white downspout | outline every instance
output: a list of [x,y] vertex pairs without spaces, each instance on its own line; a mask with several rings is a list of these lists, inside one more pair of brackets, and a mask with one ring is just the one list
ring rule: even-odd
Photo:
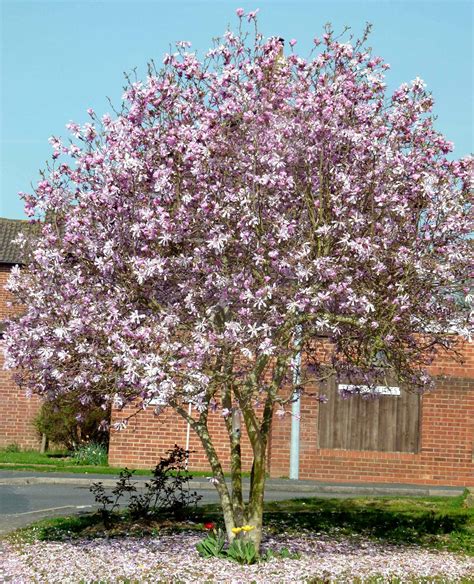
[[[292,402],[292,416],[291,427],[290,450],[290,467],[289,478],[297,480],[299,477],[299,464],[300,442],[300,406],[301,404],[299,395],[296,390],[293,397],[297,398]],[[302,325],[295,326],[295,343],[297,351],[292,363],[293,367],[293,384],[295,388],[299,388],[301,381],[301,347]]]
[[[185,469],[187,470],[189,463],[189,455],[190,439],[190,435],[191,427],[189,422],[189,420],[187,424],[186,439],[185,450],[186,450],[188,454],[187,455],[185,465]],[[190,402],[188,405],[188,416],[191,417],[192,411],[192,405]]]

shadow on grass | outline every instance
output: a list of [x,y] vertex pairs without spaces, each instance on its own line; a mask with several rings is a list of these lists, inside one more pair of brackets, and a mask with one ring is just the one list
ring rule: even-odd
[[[272,502],[267,504],[264,516],[264,524],[268,532],[292,535],[323,533],[337,538],[341,536],[362,536],[388,543],[403,544],[414,544],[445,549],[474,555],[474,509],[464,506],[465,497],[449,498],[380,498],[341,499],[306,499]],[[133,521],[124,514],[115,515],[112,529],[105,530],[98,514],[91,514],[45,520],[16,533],[21,540],[36,540],[51,541],[77,537],[93,537],[156,536],[161,533],[188,530],[202,530],[202,523],[211,520],[223,526],[222,514],[218,505],[210,504],[191,510],[178,520],[171,514],[164,513],[152,521]]]
[[275,532],[280,533],[289,531],[296,533],[303,531],[331,533],[338,532],[345,535],[361,535],[394,543],[440,545],[446,544],[453,551],[463,551],[474,554],[474,509],[464,507],[465,496],[450,499],[444,498],[394,498],[328,499],[294,500],[285,502],[279,509],[272,503],[267,506],[268,510],[265,515],[265,524]]

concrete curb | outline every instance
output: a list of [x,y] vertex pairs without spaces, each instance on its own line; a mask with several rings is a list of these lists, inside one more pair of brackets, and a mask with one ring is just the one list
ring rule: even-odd
[[[320,494],[325,494],[363,496],[445,496],[454,497],[464,493],[464,487],[436,487],[429,485],[424,486],[406,485],[395,486],[391,485],[368,485],[360,484],[347,485],[343,484],[299,483],[295,481],[284,480],[276,483],[268,481],[266,485],[266,491],[286,491],[291,490],[297,498],[298,493],[312,494],[316,497]],[[0,486],[21,486],[47,484],[53,485],[66,485],[82,487],[89,487],[92,483],[100,482],[106,487],[115,487],[117,478],[88,477],[49,477],[22,477],[0,478]],[[214,486],[208,481],[191,480],[189,484],[190,488],[197,490],[214,490]],[[133,480],[138,488],[143,488],[148,476],[141,479],[137,477]],[[248,479],[244,484],[244,489],[248,490]]]

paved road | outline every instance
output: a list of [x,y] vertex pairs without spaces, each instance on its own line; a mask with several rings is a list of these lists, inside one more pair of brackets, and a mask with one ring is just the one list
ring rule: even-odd
[[[0,471],[0,534],[13,530],[45,517],[90,512],[96,509],[94,498],[88,489],[92,480],[102,480],[109,490],[117,481],[113,476],[79,475],[52,473],[35,473],[15,471]],[[296,481],[268,479],[266,491],[266,500],[282,500],[297,497],[350,497],[368,494],[386,494],[426,495],[431,494],[456,495],[463,490],[449,487],[438,489],[405,485],[366,485],[318,483],[311,481]],[[201,503],[218,502],[217,493],[205,478],[198,478],[192,482],[192,489],[197,490],[202,497]],[[147,477],[136,477],[138,483],[143,483]]]
[[[66,515],[74,513],[84,513],[94,511],[97,507],[93,496],[86,485],[36,484],[32,485],[0,485],[0,534],[5,533],[26,525],[34,521],[47,517]],[[202,498],[199,504],[213,503],[218,502],[217,490],[213,489],[197,489]],[[283,500],[295,497],[295,493],[292,489],[285,491],[269,491],[266,496],[266,500]],[[349,495],[339,494],[326,494],[321,495],[328,497],[344,497]],[[297,497],[312,497],[313,493],[298,493]]]
[[[88,484],[79,485],[72,483],[52,484],[48,483],[22,484],[17,484],[0,484],[0,534],[8,532],[45,517],[59,516],[75,513],[84,513],[94,511],[97,507],[94,500],[94,496],[90,493]],[[290,483],[287,490],[267,491],[267,500],[280,500],[287,499],[297,496],[314,496],[314,492],[306,492],[296,494]],[[199,483],[194,487],[202,497],[200,504],[219,502],[215,488],[204,483]],[[327,494],[324,496],[336,496],[333,494]],[[126,496],[122,499],[126,503]]]
[[[97,507],[94,498],[87,486],[77,486],[69,484],[64,485],[56,484],[51,485],[45,484],[38,484],[34,485],[0,485],[0,534],[7,532],[26,525],[41,518],[68,514],[94,511]],[[204,491],[200,489],[200,493],[203,497],[202,502],[217,502],[216,489]]]

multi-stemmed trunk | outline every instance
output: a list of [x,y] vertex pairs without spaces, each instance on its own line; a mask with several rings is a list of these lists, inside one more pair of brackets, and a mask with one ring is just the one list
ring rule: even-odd
[[246,516],[246,524],[253,526],[255,529],[248,532],[247,537],[254,542],[255,548],[259,551],[262,538],[263,516],[264,493],[266,473],[265,474],[266,452],[265,446],[263,450],[256,455],[254,454],[254,459],[252,469],[250,490]]
[[257,551],[260,547],[262,536],[263,512],[264,493],[266,473],[266,450],[268,430],[258,436],[254,435],[251,441],[253,452],[253,462],[250,480],[250,486],[248,502],[244,502],[242,479],[241,452],[240,443],[240,431],[235,430],[230,434],[231,450],[231,490],[225,480],[222,467],[208,431],[207,424],[203,425],[198,424],[194,426],[199,435],[211,467],[213,473],[214,483],[219,496],[222,508],[226,532],[229,542],[232,542],[236,535],[233,529],[248,525],[253,528],[239,536],[252,541]]
[[[220,499],[228,542],[232,542],[239,532],[239,537],[253,542],[257,553],[260,548],[262,537],[264,494],[266,474],[266,460],[268,439],[272,422],[273,407],[288,363],[288,358],[277,358],[262,412],[259,416],[252,405],[252,398],[269,361],[268,357],[262,356],[257,361],[253,370],[247,379],[246,384],[238,386],[232,382],[233,358],[220,360],[220,369],[228,383],[224,383],[222,389],[222,405],[230,414],[224,418],[229,439],[231,479],[229,488],[225,478],[222,466],[208,429],[208,409],[202,412],[197,420],[190,417],[185,409],[175,404],[176,409],[188,422],[199,436],[213,473],[213,481]],[[245,429],[253,454],[248,502],[244,502],[242,478],[241,428]],[[235,528],[250,527],[240,531]]]

